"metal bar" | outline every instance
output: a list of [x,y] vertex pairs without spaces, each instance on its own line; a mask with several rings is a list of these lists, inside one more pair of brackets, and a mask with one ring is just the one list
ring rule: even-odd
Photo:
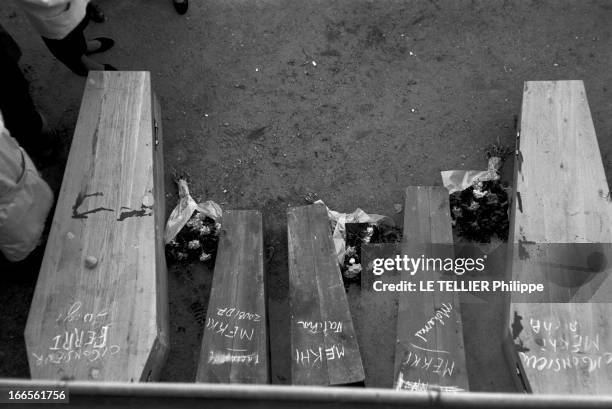
[[171,383],[116,383],[106,382],[25,380],[21,379],[1,379],[0,390],[36,388],[67,388],[72,406],[93,408],[111,406],[116,408],[125,407],[202,407],[227,408],[239,406],[243,408],[257,407],[274,408],[306,408],[315,405],[332,408],[350,408],[363,407],[386,408],[396,407],[411,408],[452,408],[456,409],[471,408],[550,408],[555,409],[578,408],[612,408],[612,396],[548,395],[536,395],[500,393],[445,393],[433,391],[425,392],[412,392],[370,388],[342,387],[312,387],[273,385],[246,385]]

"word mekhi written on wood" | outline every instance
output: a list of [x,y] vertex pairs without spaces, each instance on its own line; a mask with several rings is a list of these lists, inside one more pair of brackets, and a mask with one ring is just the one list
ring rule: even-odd
[[541,372],[549,372],[556,373],[567,371],[579,370],[589,373],[605,370],[612,370],[612,349],[602,343],[604,337],[600,330],[590,331],[582,326],[578,320],[562,321],[558,319],[550,320],[542,320],[531,317],[526,320],[529,325],[522,330],[526,333],[519,338],[518,353],[524,367]]
[[[441,307],[415,332],[413,341],[404,346],[404,356],[400,363],[398,375],[394,387],[399,390],[420,391],[432,389],[438,389],[450,392],[466,391],[463,387],[447,384],[447,379],[452,380],[456,365],[454,355],[451,350],[436,349],[435,342],[429,342],[428,335],[431,331],[435,331],[436,326],[444,328],[446,322],[455,318],[451,304],[443,303]],[[409,380],[416,377],[416,380]]]
[[220,365],[228,363],[240,363],[246,365],[255,365],[260,363],[258,350],[253,350],[253,337],[262,324],[261,317],[259,314],[241,310],[233,307],[216,307],[216,314],[209,315],[206,321],[205,330],[216,337],[223,337],[234,340],[232,347],[226,346],[221,350],[214,350],[212,349],[208,351],[208,363],[214,365]]
[[240,210],[225,210],[223,216],[222,226],[206,318],[196,379],[199,382],[230,383],[269,383],[268,356],[268,347],[263,258],[262,218],[258,211]]
[[[459,392],[469,390],[464,347],[460,305],[457,293],[449,293],[433,287],[432,291],[416,292],[411,294],[401,293],[398,304],[397,326],[394,373],[394,385],[397,390],[417,391],[428,390],[441,390],[449,392]],[[437,250],[432,244],[453,244],[448,192],[442,187],[415,186],[406,188],[404,212],[404,232],[411,232],[403,238],[402,247],[403,253],[413,257],[417,254],[424,254],[424,258],[453,258],[453,246],[444,246]],[[455,282],[456,276],[454,272],[433,270],[429,272],[432,277],[438,280],[442,278]],[[402,270],[400,280],[410,280],[410,273]]]
[[[533,263],[540,256],[533,250],[558,243],[580,248],[584,245],[597,247],[597,243],[612,243],[612,202],[609,197],[609,187],[584,83],[577,80],[565,81],[529,81],[524,83],[519,128],[517,132],[513,190],[511,196],[508,270],[512,280],[535,284],[545,281],[547,290],[538,297],[538,303],[530,302],[516,293],[512,293],[504,327],[504,349],[511,373],[519,389],[532,393],[608,395],[612,384],[612,277],[598,269],[583,271],[564,265],[571,255],[550,253],[548,263]],[[537,243],[534,247],[523,247],[522,243]],[[559,263],[566,268],[550,268]]]
[[289,278],[289,298],[291,322],[291,353],[292,383],[299,385],[339,385],[363,382],[365,377],[358,344],[346,295],[331,236],[329,220],[325,206],[318,205],[291,208],[288,212]]
[[[336,359],[342,359],[345,355],[345,348],[343,343],[329,345],[321,344],[317,345],[315,339],[314,344],[308,347],[303,348],[295,347],[295,361],[297,365],[311,366],[320,368],[324,365],[324,360],[329,361]],[[313,322],[311,321],[297,320],[296,324],[299,331],[304,331],[306,335],[325,334],[329,333],[342,334],[342,322],[338,321]]]

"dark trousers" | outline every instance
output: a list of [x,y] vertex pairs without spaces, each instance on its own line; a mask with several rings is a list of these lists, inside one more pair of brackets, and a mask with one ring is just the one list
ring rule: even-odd
[[84,34],[84,30],[88,23],[88,18],[86,15],[80,24],[70,32],[67,36],[62,39],[51,39],[43,37],[42,38],[51,53],[61,62],[77,75],[86,76],[88,72],[87,67],[82,63],[81,58],[87,51],[87,43]]
[[31,156],[37,156],[41,148],[40,138],[42,126],[42,120],[31,98],[29,91],[29,85],[18,65],[17,59],[20,53],[16,44],[9,35],[0,27],[4,41],[0,41],[0,107],[6,128],[10,133]]

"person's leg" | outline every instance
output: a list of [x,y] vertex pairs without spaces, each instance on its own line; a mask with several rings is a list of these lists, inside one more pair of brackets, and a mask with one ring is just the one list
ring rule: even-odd
[[48,144],[48,140],[42,140],[43,126],[43,121],[31,98],[29,91],[29,85],[17,63],[8,54],[4,48],[0,47],[0,90],[0,110],[3,114],[5,125],[11,134],[28,153],[31,157],[38,158]]
[[60,40],[49,39],[42,37],[45,43],[53,55],[75,73],[81,76],[86,76],[89,70],[115,70],[115,68],[107,64],[101,64],[87,57],[87,54],[93,52],[99,52],[100,47],[105,45],[99,40],[93,40],[89,42],[85,39],[84,30],[87,24],[87,16],[83,21],[72,31],[64,38]]
[[82,58],[87,51],[87,43],[84,36],[84,30],[88,22],[86,16],[82,22],[65,37],[62,39],[51,39],[43,37],[43,40],[52,54],[60,61],[77,75],[86,76],[90,68]]
[[97,23],[101,23],[105,21],[106,17],[103,12],[100,6],[95,2],[92,1],[87,4],[86,12],[88,17],[93,21]]

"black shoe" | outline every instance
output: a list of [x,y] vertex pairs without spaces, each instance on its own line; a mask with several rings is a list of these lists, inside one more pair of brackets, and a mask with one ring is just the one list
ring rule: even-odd
[[173,0],[173,3],[174,7],[178,14],[183,15],[187,12],[188,8],[188,0],[179,1],[175,0]]
[[109,64],[103,64],[104,68],[104,71],[119,71],[115,67]]
[[93,3],[88,3],[86,9],[86,14],[88,18],[97,23],[101,23],[105,21],[106,17],[101,9],[97,4]]
[[93,51],[86,52],[85,55],[90,55],[98,53],[101,53],[106,51],[113,47],[115,43],[112,39],[104,37],[98,37],[91,40],[96,40],[100,42],[100,47],[97,49]]

